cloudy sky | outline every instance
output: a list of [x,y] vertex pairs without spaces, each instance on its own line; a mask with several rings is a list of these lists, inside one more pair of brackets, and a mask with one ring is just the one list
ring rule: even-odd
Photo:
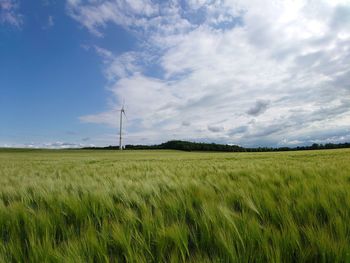
[[0,0],[0,146],[70,147],[77,145],[116,145],[119,125],[119,110],[124,100],[127,116],[126,125],[124,130],[126,143],[151,144],[176,139],[235,144],[246,146],[293,146],[317,143],[350,141],[350,0],[178,0],[166,1],[144,0],[38,0],[34,1]]

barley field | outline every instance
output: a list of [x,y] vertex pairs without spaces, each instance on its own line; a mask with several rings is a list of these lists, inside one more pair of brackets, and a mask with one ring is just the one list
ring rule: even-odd
[[262,153],[202,153],[171,151],[123,151],[53,150],[0,150],[0,262],[350,262],[350,150],[338,150]]

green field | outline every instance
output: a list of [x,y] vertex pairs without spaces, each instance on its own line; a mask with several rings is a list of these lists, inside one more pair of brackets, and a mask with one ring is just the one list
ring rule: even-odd
[[337,150],[271,153],[199,153],[168,151],[98,151],[0,150],[0,262],[350,262],[350,150]]

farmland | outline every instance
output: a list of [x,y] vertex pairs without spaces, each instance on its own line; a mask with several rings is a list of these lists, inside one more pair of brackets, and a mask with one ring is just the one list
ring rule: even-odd
[[201,153],[159,150],[149,151],[30,150],[8,150],[0,150],[0,262],[7,262],[320,262],[350,262],[350,150],[335,150],[263,153]]

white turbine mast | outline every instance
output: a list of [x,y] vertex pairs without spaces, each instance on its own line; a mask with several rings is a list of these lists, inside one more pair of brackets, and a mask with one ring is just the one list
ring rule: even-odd
[[122,139],[122,130],[123,116],[123,114],[126,119],[126,115],[124,107],[124,101],[122,107],[120,110],[120,125],[119,140],[119,149],[122,150],[123,150]]

